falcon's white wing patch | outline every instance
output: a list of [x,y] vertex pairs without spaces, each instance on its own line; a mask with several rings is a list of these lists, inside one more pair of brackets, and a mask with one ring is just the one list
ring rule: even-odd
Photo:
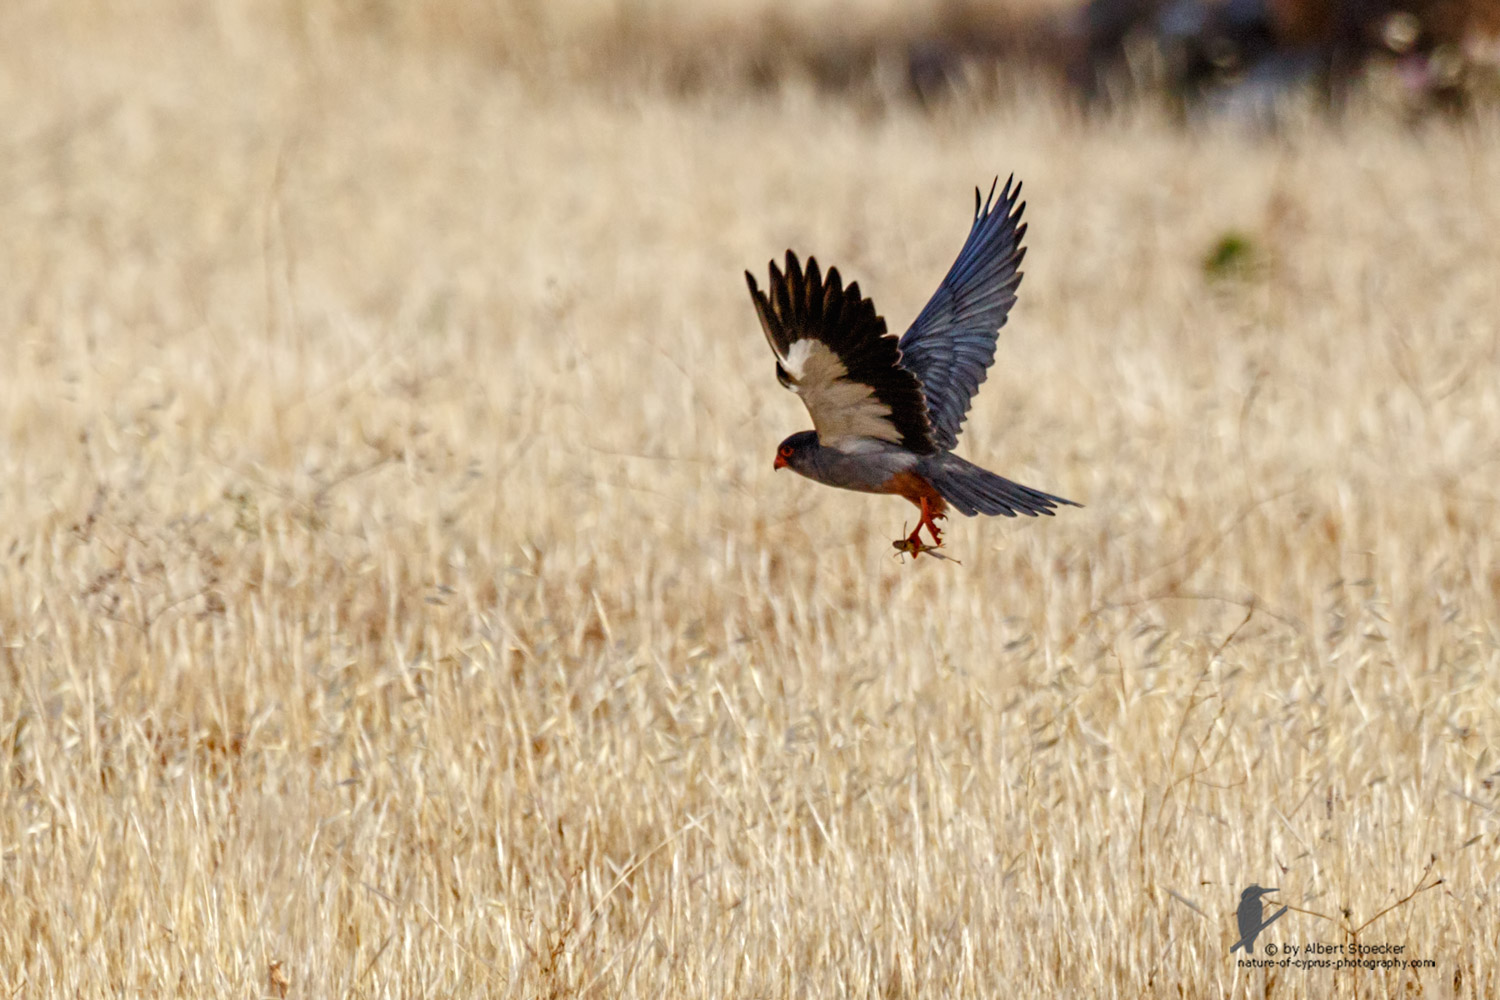
[[874,389],[866,384],[846,378],[847,369],[836,353],[819,340],[804,339],[794,342],[781,364],[793,381],[792,388],[802,399],[812,418],[820,443],[827,447],[838,447],[841,439],[865,437],[900,443],[902,436],[890,419],[891,408],[876,398]]

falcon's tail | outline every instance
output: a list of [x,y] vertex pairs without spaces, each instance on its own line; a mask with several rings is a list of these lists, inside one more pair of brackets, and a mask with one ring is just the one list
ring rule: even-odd
[[946,500],[965,515],[970,516],[977,514],[1015,516],[1020,513],[1035,516],[1042,514],[1051,516],[1058,505],[1083,506],[1076,502],[1042,492],[1008,480],[951,454],[945,454],[930,463],[930,467],[922,471]]

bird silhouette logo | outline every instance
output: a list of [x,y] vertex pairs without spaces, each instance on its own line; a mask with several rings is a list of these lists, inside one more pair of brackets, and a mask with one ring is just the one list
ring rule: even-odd
[[1263,919],[1263,910],[1262,897],[1278,891],[1276,888],[1266,888],[1253,884],[1243,890],[1237,910],[1237,923],[1241,939],[1229,948],[1231,953],[1242,948],[1248,953],[1252,951],[1257,936],[1286,913],[1288,908],[1285,904],[1268,919]]

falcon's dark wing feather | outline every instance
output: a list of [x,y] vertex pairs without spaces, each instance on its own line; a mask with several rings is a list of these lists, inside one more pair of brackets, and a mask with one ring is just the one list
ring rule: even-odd
[[811,415],[821,444],[837,448],[859,438],[875,438],[896,443],[923,455],[934,451],[926,403],[918,378],[901,364],[901,350],[871,301],[861,296],[857,281],[844,288],[836,267],[823,276],[815,259],[809,258],[805,273],[794,253],[787,251],[785,275],[771,262],[769,288],[764,294],[748,270],[745,276],[763,328],[777,359],[777,379],[801,396]]
[[903,363],[919,377],[927,403],[935,443],[942,451],[954,448],[972,399],[994,359],[997,336],[1015,302],[1025,250],[1021,243],[1027,227],[1019,222],[1026,204],[1017,204],[1022,189],[1012,176],[996,201],[994,186],[981,208],[980,193],[976,188],[976,214],[968,239],[944,280],[900,342]]

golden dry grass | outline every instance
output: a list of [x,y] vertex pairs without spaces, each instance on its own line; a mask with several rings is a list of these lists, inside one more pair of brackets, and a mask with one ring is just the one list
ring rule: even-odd
[[[995,109],[874,115],[800,90],[688,100],[542,82],[448,49],[287,25],[228,3],[142,12],[100,4],[69,22],[36,2],[0,14],[0,670],[0,991],[9,996],[588,997],[1489,996],[1500,990],[1500,541],[1500,132],[1493,120],[1408,130],[1382,119],[1292,126],[1282,138],[1177,131],[1145,118],[1080,124],[1041,94]],[[910,509],[770,472],[774,444],[808,420],[775,381],[740,276],[791,244],[858,278],[899,330],[946,268],[969,223],[969,185],[1013,169],[1026,180],[1033,226],[1022,297],[961,447],[967,456],[1089,506],[1046,521],[954,521],[948,562],[898,566],[889,545]],[[1267,938],[1332,943],[1421,888],[1358,934],[1436,961],[1428,970],[1245,970],[1229,958],[1238,890],[1255,880],[1297,907]],[[1249,267],[1210,282],[1202,260],[1231,231],[1253,248]]]

